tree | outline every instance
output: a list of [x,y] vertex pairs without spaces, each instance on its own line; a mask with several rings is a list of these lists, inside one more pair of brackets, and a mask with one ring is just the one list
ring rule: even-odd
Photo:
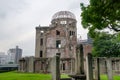
[[93,54],[94,56],[103,57],[120,57],[120,34],[110,34],[103,32],[94,38],[93,47]]
[[107,28],[116,32],[119,32],[120,30],[120,0],[90,0],[90,5],[86,6],[85,7],[83,3],[81,3],[82,14],[81,12],[82,20],[82,22],[81,22],[84,28],[90,29],[89,30],[90,35],[91,33],[91,37],[94,37],[99,30],[102,30]]

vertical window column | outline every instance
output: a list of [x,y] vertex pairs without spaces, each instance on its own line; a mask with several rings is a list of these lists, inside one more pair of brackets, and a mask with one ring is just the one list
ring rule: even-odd
[[40,57],[43,57],[43,51],[40,51]]
[[40,40],[40,44],[42,47],[43,43],[43,38],[41,38]]

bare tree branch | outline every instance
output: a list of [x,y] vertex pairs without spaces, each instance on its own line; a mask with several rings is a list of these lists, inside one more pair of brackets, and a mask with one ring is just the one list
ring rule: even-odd
[[115,26],[111,25],[109,25],[108,28],[113,30],[117,32],[119,32],[120,30],[120,28],[116,28]]

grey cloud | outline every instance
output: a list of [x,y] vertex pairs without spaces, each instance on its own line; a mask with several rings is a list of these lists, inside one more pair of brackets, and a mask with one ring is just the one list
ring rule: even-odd
[[[27,55],[34,54],[35,39],[35,27],[39,25],[40,23],[41,27],[43,25],[49,25],[52,17],[56,12],[63,10],[67,10],[72,11],[77,16],[79,17],[79,12],[80,8],[79,6],[80,0],[46,0],[40,1],[42,0],[0,0],[0,45],[4,45],[2,46],[0,46],[0,50],[2,49],[7,51],[9,48],[14,47],[17,45],[24,49],[23,52],[24,52],[23,55]],[[34,30],[34,33],[31,32],[33,32]],[[77,15],[76,14],[77,13]]]
[[6,13],[2,13],[1,11],[0,15],[0,19],[4,19],[6,17]]
[[73,10],[78,9],[80,9],[80,3],[89,4],[89,1],[87,0],[73,0],[75,1],[72,0],[71,4],[69,5],[69,9],[75,9]]
[[5,18],[5,16],[13,14],[15,15],[15,13],[19,13],[22,12],[22,11],[26,5],[26,4],[25,0],[0,0],[0,16],[1,18]]

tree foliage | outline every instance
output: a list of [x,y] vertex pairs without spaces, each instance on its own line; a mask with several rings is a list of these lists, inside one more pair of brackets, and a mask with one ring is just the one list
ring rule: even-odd
[[95,36],[96,32],[99,32],[97,31],[105,29],[107,28],[114,31],[119,32],[120,30],[120,0],[90,0],[90,5],[86,6],[85,7],[83,3],[81,3],[82,14],[81,12],[82,20],[82,24],[84,28],[88,28],[89,30],[89,32],[92,36],[93,37]]
[[101,34],[97,34],[99,35],[94,38],[93,47],[93,54],[94,56],[105,57],[120,57],[120,34],[110,34],[103,32]]

